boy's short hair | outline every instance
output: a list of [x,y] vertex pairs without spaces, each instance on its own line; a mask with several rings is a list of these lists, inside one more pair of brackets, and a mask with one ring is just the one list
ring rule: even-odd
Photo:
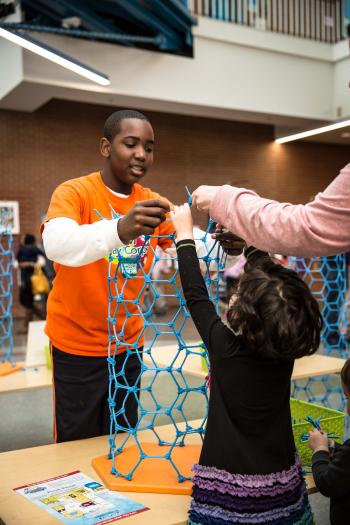
[[120,129],[121,122],[125,119],[135,119],[144,120],[149,122],[149,119],[142,113],[138,111],[129,109],[125,109],[114,112],[107,119],[104,125],[103,136],[112,142],[117,133],[121,130]]
[[312,354],[317,351],[320,341],[320,334],[323,324],[319,306],[308,287],[295,271],[286,268],[272,261],[267,254],[263,254],[252,263],[248,262],[245,267],[245,271],[238,284],[235,300],[228,312],[227,317],[230,326],[242,341],[247,350],[255,352],[263,357],[293,359]]
[[350,393],[350,359],[348,359],[345,363],[341,371],[341,379],[343,384]]

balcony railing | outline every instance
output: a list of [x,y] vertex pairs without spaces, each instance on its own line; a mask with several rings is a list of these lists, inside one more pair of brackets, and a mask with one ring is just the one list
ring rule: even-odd
[[345,38],[344,24],[345,20],[345,4],[347,0],[188,0],[188,6],[194,15],[205,16],[216,19],[267,31],[280,33],[328,43],[335,43]]

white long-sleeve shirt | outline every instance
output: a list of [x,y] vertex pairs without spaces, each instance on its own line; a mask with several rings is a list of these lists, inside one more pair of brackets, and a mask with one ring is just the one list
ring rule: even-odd
[[[45,225],[42,235],[45,252],[47,257],[56,262],[65,266],[77,267],[89,264],[101,259],[115,249],[125,246],[119,238],[117,226],[119,219],[103,220],[90,224],[79,225],[77,222],[69,218],[59,217],[50,220]],[[206,236],[205,243],[201,240],[206,232],[194,227],[194,236],[196,240],[196,245],[198,257],[202,257],[206,255],[211,248],[215,241],[211,239],[210,235]],[[210,255],[213,259],[218,251],[218,246],[213,249]]]
[[47,257],[52,260],[63,265],[68,266],[77,267],[92,263],[104,257],[114,249],[124,246],[119,237],[117,226],[119,219],[103,220],[90,224],[80,225],[72,219],[64,217],[59,217],[50,220],[45,225],[42,235],[45,252]]

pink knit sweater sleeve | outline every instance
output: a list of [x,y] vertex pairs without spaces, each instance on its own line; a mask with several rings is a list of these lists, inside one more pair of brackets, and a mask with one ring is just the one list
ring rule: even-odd
[[315,200],[305,205],[294,205],[287,203],[282,203],[262,198],[253,191],[224,185],[216,194],[212,202],[210,213],[212,218],[246,241],[248,245],[253,245],[260,249],[275,253],[300,256],[327,256],[350,251],[350,164],[348,164],[325,190],[317,195]]

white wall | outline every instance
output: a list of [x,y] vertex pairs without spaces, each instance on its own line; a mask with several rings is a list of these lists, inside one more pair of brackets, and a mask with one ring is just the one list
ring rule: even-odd
[[[22,53],[21,49],[3,38],[0,38],[0,101],[23,81],[23,68]],[[8,22],[16,22],[20,20],[20,15],[19,6],[17,6],[15,13],[7,18]]]
[[348,41],[337,44],[334,48],[334,57],[335,61],[333,81],[334,85],[334,111],[338,118],[350,118],[350,59]]

